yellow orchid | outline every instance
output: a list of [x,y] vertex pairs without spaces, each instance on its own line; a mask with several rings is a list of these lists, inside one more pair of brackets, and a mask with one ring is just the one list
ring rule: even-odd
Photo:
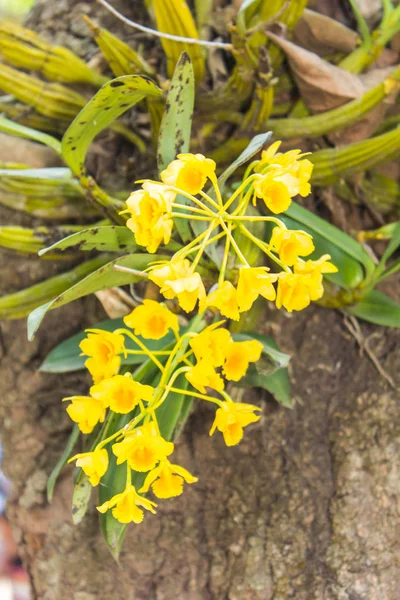
[[155,514],[154,508],[157,504],[139,495],[132,484],[128,484],[123,492],[114,496],[96,509],[101,513],[105,513],[107,510],[112,509],[112,513],[115,519],[122,523],[127,524],[132,522],[137,523],[141,523],[144,517],[144,511],[138,507],[142,507]]
[[114,412],[120,414],[126,414],[132,411],[138,405],[141,400],[148,402],[152,400],[154,389],[151,385],[144,385],[134,380],[128,375],[116,375],[111,378],[103,380],[99,383],[91,387],[90,392],[91,396],[99,402],[108,407]]
[[338,271],[337,267],[330,262],[331,256],[327,254],[322,256],[317,261],[310,260],[304,261],[298,260],[294,266],[294,273],[304,276],[310,292],[310,297],[312,301],[320,299],[323,295],[322,274],[327,273],[334,273]]
[[84,364],[91,374],[95,383],[112,376],[118,372],[120,367],[121,361],[120,354],[124,352],[125,348],[124,343],[124,338],[122,335],[109,332],[98,329],[89,329],[87,337],[81,342],[79,346],[83,354],[90,357]]
[[287,210],[292,202],[292,198],[295,194],[293,188],[296,182],[290,175],[283,175],[279,179],[273,171],[263,176],[255,182],[254,189],[256,196],[262,199],[270,211],[275,214],[279,214]]
[[142,189],[132,193],[126,202],[127,208],[124,212],[129,212],[131,216],[125,225],[134,233],[137,244],[145,247],[151,253],[155,253],[161,243],[167,244],[170,239],[173,225],[173,221],[170,216],[171,212],[171,203],[176,195],[172,192],[168,191],[162,186],[147,182],[143,184]]
[[161,180],[169,186],[175,187],[193,195],[197,195],[205,186],[207,179],[214,175],[216,167],[216,163],[211,159],[205,157],[201,154],[187,154],[178,154],[177,160],[172,161],[166,169],[161,174]]
[[[311,299],[309,281],[302,275],[283,272],[279,274],[276,304],[277,308],[281,308],[283,306],[289,312],[302,310],[310,305]],[[320,291],[320,283],[318,289]]]
[[206,359],[214,367],[220,367],[224,363],[227,345],[228,345],[231,339],[230,333],[227,329],[219,328],[214,329],[208,328],[190,340],[190,345],[197,360]]
[[233,320],[239,320],[240,317],[237,290],[230,281],[225,280],[217,289],[204,299],[200,306],[200,310],[204,310],[208,307],[217,307],[220,311],[221,315]]
[[256,422],[261,418],[253,413],[262,409],[254,405],[243,403],[236,403],[230,400],[223,403],[221,407],[217,409],[214,421],[210,431],[210,437],[217,429],[223,434],[224,440],[227,446],[232,446],[238,444],[241,440],[243,436],[243,429],[250,424]]
[[273,284],[278,280],[278,275],[270,274],[268,267],[242,267],[239,272],[239,277],[237,291],[237,296],[240,312],[249,311],[255,301],[260,295],[266,299],[271,301],[275,300],[276,292]]
[[72,396],[63,400],[70,400],[71,404],[65,409],[73,422],[77,423],[81,432],[85,434],[91,433],[96,425],[100,422],[100,423],[104,422],[106,411],[104,403],[91,397],[83,396]]
[[206,388],[208,387],[221,392],[224,388],[224,383],[222,378],[215,370],[211,362],[206,359],[202,359],[186,373],[185,376],[194,388],[204,394],[206,393]]
[[124,323],[130,328],[134,329],[135,335],[139,335],[146,339],[158,340],[164,337],[170,329],[177,333],[179,329],[178,317],[164,306],[158,302],[149,299],[145,299],[142,304],[136,308],[128,315],[124,317]]
[[312,253],[315,249],[311,235],[303,231],[291,230],[284,229],[280,227],[275,227],[272,232],[272,235],[269,243],[271,248],[278,253],[281,260],[284,264],[290,266],[294,265],[300,256],[306,256]]
[[92,486],[97,486],[101,479],[108,469],[109,461],[107,450],[103,448],[104,449],[96,449],[92,452],[82,453],[76,455],[68,460],[68,463],[76,460],[76,466],[81,468],[88,477]]
[[117,457],[117,465],[121,464],[126,461],[132,469],[141,472],[146,472],[154,468],[159,461],[164,459],[172,453],[174,449],[174,444],[165,440],[158,432],[154,422],[150,422],[125,434],[122,442],[116,443],[112,446],[113,452]]
[[259,360],[263,349],[262,343],[257,340],[247,340],[249,341],[237,342],[230,342],[226,350],[226,359],[222,371],[224,376],[228,379],[234,381],[239,381],[246,373],[250,362],[255,362]]
[[198,478],[193,476],[185,469],[178,465],[172,464],[167,460],[163,461],[147,475],[143,485],[139,491],[142,493],[146,493],[151,485],[154,495],[161,499],[165,499],[182,495],[184,482],[191,484],[197,482]]
[[205,296],[205,289],[199,273],[193,271],[189,260],[185,259],[177,259],[160,266],[156,266],[151,269],[149,275],[149,279],[158,285],[162,294],[168,299],[177,298],[179,304],[182,309],[187,312],[191,312],[195,307],[197,300],[202,300]]

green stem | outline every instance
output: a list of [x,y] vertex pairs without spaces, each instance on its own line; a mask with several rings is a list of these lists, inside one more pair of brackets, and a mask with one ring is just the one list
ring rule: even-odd
[[224,279],[229,253],[231,241],[231,235],[232,225],[230,222],[228,225],[229,235],[226,236],[226,240],[224,252],[223,259],[219,276],[218,281],[218,285],[222,285]]
[[148,356],[160,370],[163,374],[164,370],[163,365],[158,361],[153,352],[150,351],[140,339],[127,329],[121,328],[122,329],[117,329],[114,333],[118,334],[119,333],[123,335],[127,335],[129,337],[142,349],[144,354]]
[[189,214],[179,213],[171,213],[171,216],[174,218],[181,218],[193,220],[204,221],[210,221],[211,219],[211,217],[207,217],[195,216]]
[[218,225],[218,220],[214,219],[210,224],[206,232],[206,234],[200,246],[196,256],[192,264],[192,266],[193,272],[201,258],[208,241],[211,234]]
[[227,235],[230,239],[230,243],[231,243],[239,259],[242,263],[244,265],[249,268],[249,265],[238,246],[225,223],[221,217],[220,223],[222,228],[224,229]]
[[191,396],[205,400],[221,406],[221,402],[217,399],[207,395],[199,393],[180,389],[180,388],[171,387],[169,391],[185,395]]
[[277,264],[285,271],[291,273],[291,269],[286,265],[271,252],[266,244],[257,238],[252,234],[248,230],[244,225],[240,225],[240,229],[246,237],[247,236],[255,244]]

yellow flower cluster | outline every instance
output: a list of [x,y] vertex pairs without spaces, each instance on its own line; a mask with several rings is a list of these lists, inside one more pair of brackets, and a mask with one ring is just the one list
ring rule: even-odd
[[[258,199],[263,200],[265,209],[274,215],[287,211],[295,195],[307,196],[310,192],[310,181],[313,165],[298,149],[279,154],[280,142],[276,142],[267,150],[262,152],[261,159],[251,163],[239,188],[224,201],[215,173],[216,163],[200,154],[181,154],[161,174],[161,182],[145,181],[141,190],[134,192],[127,202],[127,212],[131,215],[126,225],[134,232],[137,243],[146,247],[149,252],[155,252],[162,241],[168,242],[171,236],[173,220],[181,218],[191,221],[202,221],[205,229],[199,236],[174,254],[169,261],[152,264],[148,270],[148,278],[157,284],[166,299],[176,299],[183,311],[192,312],[198,303],[200,313],[210,308],[219,310],[222,316],[238,321],[241,313],[250,310],[255,300],[260,296],[289,311],[305,309],[311,301],[320,299],[323,294],[323,274],[336,272],[336,268],[330,261],[330,255],[325,255],[316,260],[303,260],[315,251],[312,236],[305,231],[288,229],[283,221],[275,216],[248,216],[247,210],[252,201],[255,206]],[[225,243],[217,287],[207,294],[205,284],[197,268],[207,247],[224,239]],[[239,232],[259,248],[274,266],[274,273],[266,266],[251,266],[235,240],[234,231]],[[274,224],[269,241],[260,240],[251,231],[251,224],[258,221]],[[238,268],[227,271],[229,254],[232,250],[238,262]],[[186,204],[177,203],[177,196],[186,198]],[[208,181],[211,185],[211,192],[203,191]]]
[[[68,414],[84,434],[94,434],[96,440],[88,452],[78,454],[71,459],[86,475],[92,485],[97,486],[108,471],[111,452],[118,468],[126,469],[126,485],[97,508],[101,514],[111,509],[114,518],[123,523],[141,523],[146,509],[154,514],[157,504],[143,495],[151,491],[159,499],[173,498],[183,493],[184,483],[193,484],[198,480],[183,467],[170,461],[176,445],[162,433],[170,411],[158,411],[165,402],[174,401],[173,394],[195,398],[217,405],[210,433],[220,431],[227,446],[237,445],[243,437],[244,428],[260,419],[258,406],[233,401],[227,391],[226,382],[238,382],[245,376],[251,363],[256,363],[262,355],[263,345],[256,339],[236,340],[220,320],[208,326],[202,315],[210,308],[228,319],[237,320],[261,297],[289,311],[301,310],[323,296],[323,274],[337,271],[328,254],[315,259],[305,259],[315,252],[313,238],[305,231],[288,229],[283,221],[275,216],[287,210],[295,195],[309,195],[312,164],[298,149],[280,154],[278,141],[250,164],[239,187],[224,200],[216,178],[214,162],[200,154],[181,154],[161,174],[161,181],[143,181],[141,189],[133,192],[127,202],[128,226],[134,234],[137,243],[153,254],[162,243],[169,244],[175,219],[202,222],[201,233],[171,256],[170,260],[152,263],[143,276],[156,284],[167,301],[175,300],[184,311],[191,312],[198,306],[198,314],[184,333],[180,332],[178,317],[162,303],[147,299],[124,318],[125,327],[109,332],[98,329],[89,330],[80,347],[93,381],[88,396],[69,396]],[[255,245],[269,262],[269,266],[250,264],[237,243],[237,233]],[[203,254],[212,243],[220,259],[217,278],[210,275]],[[252,231],[252,222],[271,223],[269,240],[260,240]],[[129,362],[130,355],[141,355],[144,362],[133,374],[120,367]],[[169,335],[163,349],[155,351],[149,348],[145,340],[161,340]],[[255,216],[251,204],[257,205],[259,198],[264,202],[264,214]],[[186,388],[178,387],[184,376]],[[203,191],[208,182],[211,190]]]
[[[170,393],[179,393],[201,399],[218,405],[210,435],[216,430],[221,432],[228,447],[237,444],[242,439],[244,427],[259,420],[258,407],[242,403],[234,403],[224,389],[224,380],[239,381],[245,374],[250,363],[260,358],[264,346],[255,339],[236,343],[221,322],[202,329],[199,333],[192,331],[180,335],[177,317],[165,306],[151,300],[145,301],[123,319],[128,329],[121,329],[111,332],[100,330],[88,330],[88,335],[80,344],[82,352],[89,357],[86,364],[94,380],[89,396],[75,396],[64,399],[70,402],[66,411],[84,434],[92,433],[97,425],[103,423],[99,442],[88,452],[78,454],[71,459],[86,475],[92,485],[97,486],[109,469],[109,445],[118,465],[126,465],[127,475],[125,488],[98,507],[100,513],[111,510],[114,517],[122,523],[140,523],[144,516],[144,509],[154,513],[157,505],[142,495],[151,489],[156,498],[165,499],[178,496],[183,492],[184,483],[191,484],[198,480],[180,465],[170,462],[169,458],[174,451],[174,443],[162,437],[156,411],[169,397]],[[155,386],[144,383],[128,373],[120,374],[121,357],[139,353],[149,358],[160,373],[161,378]],[[146,347],[144,339],[160,340],[170,332],[175,335],[176,341],[169,350],[153,352]],[[129,421],[124,427],[105,437],[115,415],[129,415]],[[175,387],[176,380],[183,373],[194,389],[182,389]],[[139,490],[132,484],[132,474],[147,474]],[[207,395],[208,388],[219,392],[223,399]],[[126,338],[131,339],[139,349],[131,350],[126,342]]]

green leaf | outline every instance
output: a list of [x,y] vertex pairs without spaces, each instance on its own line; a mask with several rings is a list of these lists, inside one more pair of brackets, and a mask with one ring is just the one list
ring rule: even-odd
[[167,256],[144,254],[137,254],[135,255],[128,255],[114,260],[104,265],[71,287],[61,294],[34,310],[29,316],[27,322],[29,340],[33,339],[44,317],[48,311],[56,308],[97,291],[121,285],[129,284],[141,279],[129,273],[120,272],[114,269],[114,265],[118,265],[141,271],[147,267],[149,262],[156,260],[164,260],[168,258]]
[[32,140],[46,145],[54,150],[57,154],[61,155],[61,143],[56,139],[49,135],[22,125],[4,117],[0,117],[0,131],[7,134]]
[[[195,91],[195,82],[193,68],[189,55],[183,51],[175,68],[167,98],[165,111],[161,122],[157,153],[158,168],[160,172],[165,169],[175,159],[178,154],[189,152]],[[184,243],[192,238],[188,220],[179,218],[175,220],[175,225]],[[178,196],[176,200],[182,204],[186,204],[187,200],[184,196]]]
[[384,270],[389,259],[397,250],[400,246],[400,220],[396,226],[393,232],[389,243],[376,269],[374,276],[374,280],[379,281],[381,275]]
[[75,424],[72,430],[66,446],[60,458],[53,469],[48,479],[47,486],[47,498],[49,503],[51,503],[53,497],[54,489],[57,480],[63,468],[67,462],[71,455],[73,449],[77,442],[79,438],[80,432],[79,428],[77,424]]
[[[167,398],[161,406],[157,409],[156,414],[161,434],[166,440],[174,440],[176,437],[175,432],[179,423],[179,429],[181,429],[183,425],[182,412],[187,416],[190,410],[193,401],[191,397],[175,392],[170,392]],[[177,379],[174,385],[174,387],[184,390],[187,390],[189,383],[185,376],[182,374]]]
[[111,123],[130,108],[146,97],[153,97],[157,98],[162,96],[162,92],[152,80],[144,76],[134,75],[127,75],[115,79],[106,83],[86,105],[77,116],[67,130],[62,140],[62,156],[73,172],[79,177],[86,174],[84,165],[88,149],[94,138]]
[[375,266],[372,260],[361,244],[339,229],[326,221],[315,215],[295,202],[292,203],[286,213],[287,215],[299,223],[306,226],[311,230],[317,233],[328,241],[342,250],[347,254],[361,263],[364,267],[367,275],[375,270]]
[[103,255],[83,263],[68,272],[57,275],[47,280],[15,293],[0,298],[0,318],[9,319],[13,319],[25,316],[37,307],[50,300],[62,293],[73,285],[81,280],[104,264],[110,258]]
[[263,146],[268,142],[272,135],[272,132],[267,132],[265,133],[256,135],[250,142],[243,152],[239,156],[220,176],[218,180],[220,188],[222,188],[228,179],[238,168],[249,160],[262,149]]
[[135,252],[137,247],[133,233],[127,227],[121,226],[102,226],[98,227],[92,227],[72,234],[55,243],[50,246],[39,251],[39,256],[42,256],[49,252],[56,250],[64,250],[68,248],[75,247],[74,249],[87,251],[96,250],[104,252],[120,252],[124,251]]
[[372,290],[363,297],[361,301],[354,305],[345,309],[347,312],[356,317],[378,325],[392,327],[396,328],[400,327],[400,304],[383,293],[377,290]]
[[389,265],[379,277],[379,281],[381,281],[392,275],[398,271],[400,270],[400,257],[394,261]]
[[316,232],[315,229],[282,214],[281,218],[289,229],[300,229],[311,234],[315,247],[315,251],[306,258],[317,259],[324,254],[330,254],[333,263],[338,268],[338,272],[333,274],[325,275],[329,280],[343,288],[349,289],[353,289],[360,285],[365,279],[365,272],[359,261],[353,258],[347,253],[335,244],[325,237]]
[[254,385],[264,388],[273,395],[276,401],[285,407],[290,408],[292,407],[291,388],[288,368],[282,368],[271,374],[264,377],[259,377]]
[[264,348],[261,359],[256,364],[251,365],[245,377],[240,384],[253,387],[260,387],[270,392],[279,403],[286,407],[291,407],[291,390],[289,376],[287,366],[290,360],[290,356],[279,351],[278,346],[273,338],[252,332],[248,334],[234,334],[233,337],[239,341],[244,341],[244,339],[256,339],[263,343]]
[[63,167],[53,167],[49,168],[5,169],[0,169],[0,176],[3,177],[7,176],[17,179],[45,180],[53,183],[53,181],[61,183],[71,183],[76,185],[76,182],[70,169]]
[[[161,432],[167,440],[175,439],[184,422],[187,418],[191,407],[191,399],[182,394],[171,393],[165,401],[156,412]],[[126,464],[116,466],[116,457],[110,454],[110,465],[99,489],[100,504],[106,501],[112,496],[123,491],[126,483]],[[100,516],[101,529],[107,545],[114,558],[117,562],[126,531],[127,525],[118,522],[113,516],[111,511]],[[200,331],[205,325],[199,314],[191,320],[186,331]],[[146,474],[132,472],[132,483],[138,491],[142,485]],[[187,390],[188,381],[183,376],[178,378],[177,388]],[[189,337],[181,346],[177,356],[184,354],[189,344]],[[126,420],[122,420],[117,424],[115,431],[122,427],[133,417],[131,413]],[[143,380],[156,386],[159,380],[159,374],[152,380]],[[134,373],[133,378],[137,379]]]
[[187,52],[183,52],[175,68],[167,98],[166,110],[162,119],[158,143],[157,156],[158,167],[159,171],[166,169],[169,164],[174,160],[179,153],[185,153],[189,152],[190,146],[190,136],[191,132],[195,90],[193,68],[190,58]]
[[[40,367],[40,371],[50,373],[60,373],[76,371],[84,368],[84,364],[87,359],[87,356],[81,356],[81,351],[79,347],[80,342],[88,335],[83,331],[76,334],[56,346],[47,356]],[[172,334],[168,334],[160,340],[142,340],[141,336],[138,336],[146,345],[151,351],[161,350],[173,341],[174,337]],[[125,327],[122,317],[103,321],[95,325],[96,329],[101,329],[107,331],[113,331],[116,329]],[[122,365],[132,365],[139,364],[147,360],[147,356],[133,355],[132,354],[122,359]],[[125,343],[127,350],[140,350],[139,346],[127,337]]]
[[[116,465],[116,458],[109,450],[109,467],[99,486],[99,505],[103,504],[113,496],[124,491],[126,484],[126,475],[127,473],[126,464]],[[127,525],[119,522],[113,516],[111,510],[99,515],[100,524],[103,536],[109,550],[116,561],[118,562],[119,556],[126,533]],[[136,486],[135,478],[133,477],[132,483]],[[116,432],[119,426],[114,428]]]
[[82,472],[81,472],[74,486],[73,496],[72,501],[72,519],[74,524],[76,525],[80,523],[85,515],[87,511],[92,491],[92,486],[89,481],[88,477]]
[[275,371],[280,368],[287,367],[291,358],[290,355],[280,352],[276,343],[271,337],[253,332],[250,332],[245,334],[239,333],[234,333],[232,336],[234,340],[239,342],[244,341],[250,341],[254,339],[260,341],[263,345],[262,357],[260,365],[264,372],[270,373]]

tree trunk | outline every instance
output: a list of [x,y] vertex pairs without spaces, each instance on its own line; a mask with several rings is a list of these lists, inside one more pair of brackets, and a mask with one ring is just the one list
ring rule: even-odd
[[[36,371],[42,359],[57,342],[102,318],[94,299],[86,299],[50,313],[33,344],[26,341],[25,320],[1,325],[1,375],[0,418],[5,455],[5,470],[15,486],[8,510],[24,562],[30,574],[34,600],[107,600],[111,598],[137,600],[289,600],[397,600],[400,594],[399,557],[399,468],[400,436],[396,395],[346,329],[342,314],[316,307],[291,316],[280,314],[271,331],[284,351],[293,354],[291,380],[296,403],[293,410],[286,410],[257,390],[247,396],[264,408],[261,422],[250,427],[239,447],[226,448],[221,436],[207,436],[213,416],[208,406],[197,406],[177,444],[177,460],[201,479],[179,498],[160,502],[157,516],[147,515],[142,525],[130,525],[119,566],[113,561],[100,535],[95,504],[80,526],[73,526],[70,511],[72,486],[71,469],[66,469],[56,489],[53,505],[48,505],[45,496],[46,479],[62,450],[71,426],[60,399],[73,393],[86,392],[89,381],[85,375],[47,375]],[[99,13],[96,2],[77,3],[72,0],[49,3],[41,0],[31,21],[56,36],[62,31],[67,43],[81,12]],[[2,255],[2,294],[29,285],[55,270],[50,264]],[[400,361],[397,331],[361,324],[364,337],[373,336],[373,350],[385,372],[398,379]],[[125,1],[118,5],[128,16],[134,3]],[[1,219],[16,223],[15,215],[4,209]],[[116,21],[107,22],[114,32],[122,29]]]

